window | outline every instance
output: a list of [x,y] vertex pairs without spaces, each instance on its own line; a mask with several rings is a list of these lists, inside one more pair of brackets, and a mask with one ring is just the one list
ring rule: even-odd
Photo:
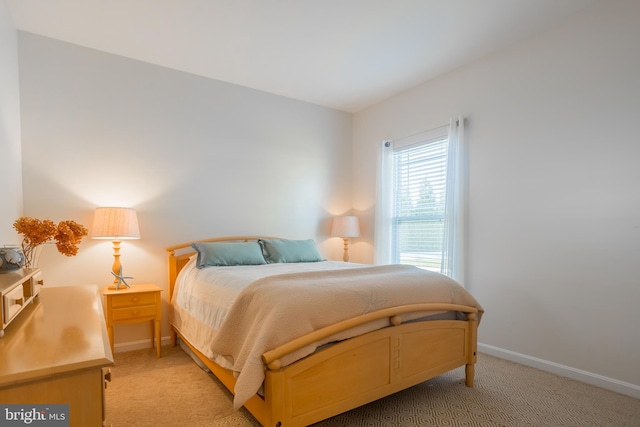
[[462,154],[462,118],[447,125],[409,137],[391,141],[384,141],[381,148],[378,176],[378,197],[376,211],[376,262],[380,264],[391,263],[409,264],[448,275],[461,282],[463,274],[463,203]]
[[391,263],[411,264],[434,271],[441,272],[444,237],[444,221],[446,194],[446,177],[448,138],[445,136],[400,149],[393,152],[393,200],[391,226]]

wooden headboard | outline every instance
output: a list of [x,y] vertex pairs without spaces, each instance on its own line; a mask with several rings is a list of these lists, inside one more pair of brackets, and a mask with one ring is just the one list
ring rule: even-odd
[[192,243],[201,242],[215,242],[232,241],[243,242],[256,241],[259,239],[278,239],[277,237],[259,236],[233,236],[229,237],[222,237],[197,240],[168,247],[165,249],[168,253],[168,298],[171,302],[176,279],[180,271],[188,262],[190,257],[196,253],[191,246]]

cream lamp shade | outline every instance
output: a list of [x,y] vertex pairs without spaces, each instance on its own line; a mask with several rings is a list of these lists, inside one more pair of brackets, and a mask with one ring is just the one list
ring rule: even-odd
[[344,244],[344,250],[343,261],[349,261],[348,249],[349,239],[351,237],[360,237],[359,219],[355,216],[340,216],[333,219],[331,232],[331,236],[339,237],[343,238]]
[[100,207],[95,209],[91,237],[93,239],[105,239],[113,241],[114,257],[114,262],[112,268],[112,274],[115,276],[114,283],[111,288],[116,289],[120,289],[120,285],[124,284],[125,287],[129,287],[124,280],[122,273],[122,267],[120,261],[120,241],[127,239],[140,239],[140,234],[136,211],[130,208],[116,207]]
[[131,239],[139,239],[140,235],[136,211],[130,208],[112,207],[100,207],[95,209],[91,238],[96,239],[118,240]]

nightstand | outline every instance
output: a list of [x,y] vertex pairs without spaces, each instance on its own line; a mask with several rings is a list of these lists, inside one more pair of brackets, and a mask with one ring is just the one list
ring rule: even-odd
[[105,305],[106,325],[112,351],[114,350],[114,339],[113,324],[127,324],[145,321],[149,321],[151,330],[151,344],[153,348],[155,338],[157,357],[161,357],[161,288],[154,284],[135,284],[128,288],[117,290],[103,288],[102,292],[105,298]]

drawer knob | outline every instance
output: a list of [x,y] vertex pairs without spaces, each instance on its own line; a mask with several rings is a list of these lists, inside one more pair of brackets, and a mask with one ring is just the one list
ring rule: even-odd
[[132,302],[138,302],[138,298],[137,297],[133,297],[132,300]]

